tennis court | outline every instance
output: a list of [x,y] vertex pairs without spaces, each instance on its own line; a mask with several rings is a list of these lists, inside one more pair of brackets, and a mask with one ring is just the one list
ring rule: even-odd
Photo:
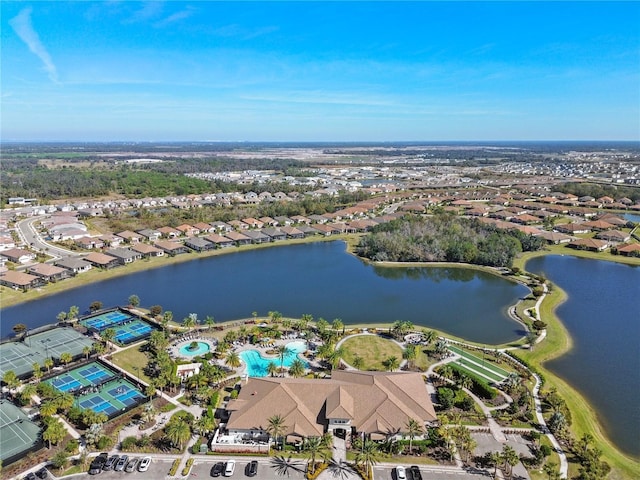
[[89,392],[78,397],[78,404],[83,408],[90,409],[98,413],[105,413],[107,416],[112,417],[124,411],[145,401],[146,398],[141,391],[128,381],[123,379],[115,379],[104,384],[99,387],[95,387]]
[[100,332],[112,327],[116,331],[114,341],[125,345],[148,337],[153,329],[150,324],[128,313],[121,310],[115,310],[83,319],[79,323],[88,328]]
[[74,358],[82,355],[85,347],[91,347],[94,342],[89,338],[69,327],[58,327],[35,334],[26,336],[23,341],[12,341],[0,345],[0,378],[8,371],[13,371],[18,377],[25,377],[33,373],[33,364],[37,363],[42,367],[46,358],[58,360],[63,352],[70,353]]
[[60,391],[72,393],[81,393],[89,387],[98,386],[103,383],[118,376],[116,372],[97,362],[91,363],[66,372],[46,381]]
[[83,326],[94,329],[99,331],[119,325],[135,318],[135,317],[119,310],[115,310],[87,318],[80,321]]
[[5,400],[0,400],[0,459],[4,466],[23,457],[29,451],[38,448],[39,442],[40,429],[36,424],[29,420],[28,416],[19,408]]
[[122,344],[127,344],[140,339],[148,337],[153,329],[150,325],[143,321],[138,319],[135,319],[121,325],[115,329],[116,333],[114,340]]

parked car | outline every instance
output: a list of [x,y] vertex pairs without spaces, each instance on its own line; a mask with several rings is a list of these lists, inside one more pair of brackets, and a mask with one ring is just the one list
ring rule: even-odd
[[258,469],[258,463],[255,459],[248,464],[247,469],[247,476],[251,477],[256,476]]
[[420,471],[418,465],[414,465],[409,468],[409,471],[412,477],[412,480],[423,480],[423,478]]
[[138,471],[141,472],[146,472],[148,469],[151,463],[151,457],[143,457],[138,466]]
[[26,480],[37,480],[35,473],[31,472],[25,477],[23,478]]
[[105,471],[112,470],[115,466],[117,462],[119,459],[119,455],[114,455],[110,457],[109,457],[104,464],[103,469]]
[[224,476],[232,476],[235,470],[235,466],[236,464],[235,460],[230,460],[226,462],[226,464],[224,472]]
[[44,467],[37,471],[36,473],[36,477],[38,477],[40,479],[45,479],[49,478],[48,470]]
[[397,466],[395,470],[396,470],[396,480],[407,480],[406,471],[405,467],[401,466]]
[[125,468],[125,472],[130,473],[135,471],[138,463],[138,459],[136,458],[132,458],[127,464]]
[[122,455],[118,460],[115,466],[114,467],[114,471],[123,471],[127,464],[128,460],[128,456],[126,455]]
[[90,475],[95,475],[101,473],[106,462],[108,458],[108,453],[102,453],[93,459],[90,465],[89,472]]
[[217,477],[221,476],[224,470],[225,466],[224,462],[216,462],[218,463],[214,464],[212,468],[210,473],[212,477]]

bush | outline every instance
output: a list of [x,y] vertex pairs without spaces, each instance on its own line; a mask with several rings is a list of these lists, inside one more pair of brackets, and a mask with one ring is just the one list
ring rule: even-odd
[[235,389],[231,391],[230,396],[231,399],[237,399],[239,394],[238,390]]
[[175,459],[173,462],[173,463],[169,472],[169,476],[175,476],[176,473],[181,461],[181,459]]
[[473,381],[473,385],[471,390],[477,395],[483,398],[491,399],[495,398],[497,394],[496,389],[492,387],[482,378],[472,373],[473,372],[464,371],[454,364],[450,364],[451,368],[453,369],[457,376],[464,375],[471,379]]
[[105,450],[111,447],[112,443],[113,443],[110,437],[106,436],[101,436],[96,443],[96,446],[98,450]]
[[437,388],[438,402],[440,404],[441,408],[446,410],[451,408],[454,406],[454,402],[455,396],[453,391],[449,388],[443,387]]
[[138,442],[137,438],[133,436],[129,436],[122,440],[121,445],[121,449],[124,450],[131,450],[137,447],[138,446]]
[[78,440],[74,439],[71,439],[65,446],[65,452],[69,454],[74,454],[78,452],[79,448],[79,444]]

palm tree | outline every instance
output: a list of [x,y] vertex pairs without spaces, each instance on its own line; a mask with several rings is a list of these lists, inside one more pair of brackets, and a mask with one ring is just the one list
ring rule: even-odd
[[31,405],[32,401],[32,397],[37,393],[36,386],[35,384],[26,384],[20,392],[19,396],[21,403],[27,405]]
[[468,375],[464,374],[460,374],[457,382],[460,387],[461,388],[466,389],[470,389],[473,385],[473,381]]
[[47,367],[47,372],[49,373],[51,368],[53,367],[54,363],[52,359],[53,358],[47,358],[43,361],[43,365],[46,369]]
[[403,353],[403,358],[407,360],[410,368],[414,366],[418,351],[416,345],[412,344],[408,344]]
[[20,335],[25,333],[27,331],[27,327],[25,324],[19,323],[12,327],[12,329],[16,335]]
[[241,361],[240,357],[238,353],[234,351],[229,351],[226,356],[225,359],[225,364],[234,369],[240,367],[241,363]]
[[453,371],[452,367],[449,365],[443,365],[439,370],[439,375],[448,380],[452,380],[454,372]]
[[494,467],[494,478],[498,477],[497,476],[497,470],[500,465],[502,461],[502,456],[500,452],[494,451],[489,453],[489,459],[491,463]]
[[285,433],[288,427],[285,423],[284,416],[283,418],[279,413],[268,418],[268,425],[266,429],[267,433],[274,437],[277,446],[278,441],[278,437]]
[[328,323],[324,318],[320,317],[317,321],[316,323],[316,327],[319,333],[322,334],[322,332],[324,332],[328,326]]
[[193,313],[191,313],[186,317],[184,318],[182,323],[184,327],[189,329],[190,331],[196,324],[197,318],[197,314]]
[[386,359],[383,363],[387,370],[392,372],[393,371],[399,368],[399,362],[397,358],[398,357],[392,356]]
[[92,348],[95,353],[99,356],[103,354],[105,352],[105,348],[104,344],[100,343],[101,342],[97,342],[93,344]]
[[207,325],[207,329],[209,330],[215,325],[215,321],[213,316],[208,315],[205,319],[205,324]]
[[283,377],[283,370],[284,358],[289,355],[291,354],[291,350],[285,345],[280,345],[282,346],[277,347],[276,351],[278,356],[280,360],[280,370]]
[[170,421],[165,428],[165,436],[170,440],[172,444],[177,445],[181,450],[185,442],[190,438],[191,434],[191,429],[189,425],[183,420],[177,420],[175,421]]
[[2,380],[7,386],[10,391],[17,389],[21,385],[21,381],[13,370],[9,370],[3,375]]
[[428,345],[432,343],[437,337],[436,331],[432,330],[425,330],[423,331],[424,339],[425,343]]
[[91,352],[91,347],[89,346],[84,346],[82,352],[84,354],[86,359],[88,360],[88,358]]
[[378,446],[375,442],[371,441],[364,441],[355,456],[355,461],[357,465],[363,464],[365,469],[366,474],[366,478],[373,478],[373,466],[377,464],[379,459],[379,451]]
[[70,352],[64,352],[62,353],[61,353],[59,358],[60,362],[66,365],[71,362],[73,358]]
[[519,463],[520,459],[517,453],[513,448],[508,445],[504,445],[502,451],[502,458],[505,467],[508,473],[509,478],[511,478],[513,473],[513,467]]
[[269,310],[268,315],[271,319],[272,324],[273,323],[277,323],[282,319],[282,315],[280,312],[276,311],[270,311]]
[[344,333],[344,324],[340,318],[335,318],[332,323],[332,327],[336,332],[340,332]]
[[446,341],[444,340],[437,340],[434,347],[436,355],[437,355],[441,358],[444,358],[448,353],[448,345]]
[[51,417],[56,414],[58,410],[58,406],[54,400],[48,400],[41,403],[40,408],[40,413],[43,418]]
[[166,332],[168,325],[173,319],[173,315],[172,311],[165,311],[162,317],[161,323],[162,323],[163,328]]
[[292,363],[289,368],[289,375],[295,378],[297,378],[302,377],[305,373],[305,366],[303,361],[298,358],[296,358]]
[[59,322],[64,322],[67,318],[67,312],[63,311],[62,311],[57,314],[56,318],[58,321]]
[[267,373],[272,377],[274,377],[278,371],[278,368],[275,362],[271,361],[267,366]]
[[359,370],[361,370],[364,364],[364,362],[363,358],[356,354],[353,359],[352,364],[353,367]]
[[38,362],[34,362],[32,366],[33,371],[33,375],[36,380],[39,380],[42,376],[42,371],[40,366]]
[[54,417],[48,417],[45,422],[46,427],[42,435],[43,440],[48,441],[48,448],[50,449],[52,443],[57,444],[61,441],[66,437],[67,432],[61,421]]
[[79,307],[74,305],[75,306],[71,306],[67,315],[67,319],[71,321],[77,320],[77,318],[79,311]]
[[140,304],[140,299],[138,296],[138,295],[133,294],[129,296],[128,301],[128,305],[129,305],[135,308],[136,306],[137,308]]
[[202,435],[206,435],[215,430],[216,426],[216,421],[212,416],[204,415],[197,421],[196,425],[200,434]]
[[105,341],[109,348],[110,352],[112,348],[112,344],[116,336],[116,332],[114,328],[108,328],[100,333],[100,335],[104,341]]
[[305,441],[303,445],[303,450],[308,457],[311,467],[310,472],[312,476],[315,472],[316,462],[316,458],[319,456],[326,458],[327,452],[327,448],[322,439],[322,437],[308,437]]
[[275,471],[278,476],[290,476],[289,470],[292,470],[300,472],[302,471],[301,465],[296,460],[292,460],[290,455],[287,459],[283,456],[274,456],[271,461],[271,466]]
[[410,441],[409,449],[409,453],[412,454],[412,442],[415,437],[421,435],[424,431],[424,426],[419,422],[413,418],[409,418],[406,426]]

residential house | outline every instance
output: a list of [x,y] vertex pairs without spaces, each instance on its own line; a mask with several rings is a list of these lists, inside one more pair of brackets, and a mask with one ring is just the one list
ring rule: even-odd
[[249,228],[251,228],[258,229],[263,227],[264,226],[263,222],[257,219],[251,217],[242,219],[242,223],[243,222],[249,226]]
[[108,249],[105,253],[113,257],[117,258],[120,264],[124,265],[132,263],[137,260],[140,260],[142,257],[141,253],[125,248],[118,248],[116,249]]
[[148,241],[150,242],[154,242],[158,240],[162,237],[162,233],[160,231],[152,229],[141,229],[143,230],[138,230],[137,233],[141,235],[143,237]]
[[595,238],[602,240],[618,243],[623,243],[629,241],[631,237],[630,233],[618,230],[605,230],[607,231],[602,231],[596,234]]
[[182,244],[177,242],[166,240],[159,240],[153,245],[162,250],[167,254],[171,256],[174,256],[178,254],[187,253],[187,248]]
[[98,237],[94,237],[84,236],[74,241],[75,245],[81,248],[89,250],[94,249],[99,249],[104,246],[104,242]]
[[36,257],[36,253],[23,249],[17,248],[13,248],[0,252],[0,256],[4,257],[8,260],[14,263],[18,264],[26,264],[34,261]]
[[190,237],[198,235],[200,232],[200,230],[190,225],[186,224],[183,224],[175,228],[178,230],[185,236]]
[[249,229],[249,225],[239,220],[232,220],[228,222],[234,229],[241,230],[245,230]]
[[13,270],[9,270],[0,275],[0,284],[16,290],[22,290],[24,291],[44,285],[45,281],[40,277],[22,272]]
[[66,269],[74,275],[85,272],[89,271],[92,267],[91,263],[86,261],[79,258],[71,257],[67,257],[59,260],[55,262],[55,265]]
[[32,266],[27,269],[28,273],[37,276],[41,278],[47,282],[53,282],[67,278],[72,275],[67,269],[57,266],[49,264],[39,263]]
[[211,223],[211,226],[214,227],[216,232],[228,232],[233,230],[233,226],[225,222],[220,221],[216,221]]
[[616,249],[617,250],[619,254],[623,255],[628,256],[640,257],[640,244],[637,244],[633,243],[635,244],[630,244],[618,246]]
[[137,244],[141,241],[143,237],[139,234],[135,232],[127,230],[119,233],[116,233],[116,237],[117,236],[123,239],[126,243],[131,244]]
[[201,234],[214,233],[217,229],[210,224],[204,222],[200,222],[195,224],[194,223],[193,227],[199,230]]
[[195,251],[200,252],[214,249],[216,248],[216,244],[205,239],[200,237],[193,237],[185,240],[185,245]]
[[111,247],[112,248],[117,248],[121,246],[124,241],[124,239],[115,235],[107,234],[106,235],[102,235],[98,237],[97,238],[103,242],[103,246]]
[[119,259],[112,256],[97,252],[93,252],[84,257],[84,260],[90,263],[95,267],[106,269],[110,269],[118,266],[120,263]]
[[271,241],[271,238],[260,231],[258,230],[248,230],[244,232],[243,233],[243,234],[250,238],[252,243],[257,244],[262,243],[266,243]]
[[183,233],[179,230],[175,229],[171,227],[165,226],[166,227],[162,227],[158,228],[158,230],[161,234],[163,239],[164,238],[169,239],[174,239],[180,237]]
[[165,251],[152,245],[145,244],[141,243],[142,244],[135,245],[131,247],[131,250],[140,254],[144,258],[155,257],[159,257],[164,256]]
[[567,224],[563,224],[554,226],[554,230],[559,232],[573,235],[578,234],[584,234],[590,232],[590,228],[582,224],[572,223]]
[[286,233],[287,238],[296,239],[304,238],[304,232],[295,227],[289,226],[285,226],[280,229],[285,235]]
[[251,238],[239,232],[232,231],[225,234],[226,237],[233,241],[237,246],[249,244],[251,243]]
[[285,240],[287,236],[279,228],[275,228],[270,227],[266,228],[264,228],[261,232],[271,238],[271,241],[276,241]]
[[580,250],[587,250],[599,252],[604,250],[609,247],[609,243],[605,241],[595,239],[587,238],[582,238],[573,241],[567,246]]
[[0,236],[0,251],[4,251],[16,248],[16,244],[12,237],[9,235],[4,235]]

